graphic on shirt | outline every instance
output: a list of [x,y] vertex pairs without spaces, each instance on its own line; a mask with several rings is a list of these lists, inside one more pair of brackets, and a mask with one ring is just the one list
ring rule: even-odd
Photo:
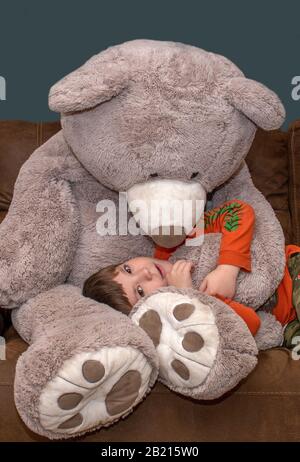
[[219,208],[214,208],[213,210],[205,212],[204,225],[205,229],[213,224],[221,214],[226,214],[225,219],[225,223],[224,228],[230,232],[237,230],[241,219],[240,209],[242,204],[236,202],[232,202],[232,203],[220,206]]
[[[212,209],[205,212],[202,217],[201,226],[196,225],[193,230],[185,240],[184,244],[189,246],[188,242],[203,236],[203,234],[214,233],[221,233],[222,237],[220,245],[218,264],[229,264],[237,266],[246,271],[251,271],[251,254],[250,250],[255,222],[255,214],[253,208],[248,204],[236,198],[235,200],[227,201]],[[176,248],[166,249],[162,247],[156,246],[154,258],[168,259],[172,253],[176,250]]]

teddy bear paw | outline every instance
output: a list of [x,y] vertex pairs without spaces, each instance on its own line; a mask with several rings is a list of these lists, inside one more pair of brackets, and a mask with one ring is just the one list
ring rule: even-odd
[[41,425],[47,430],[57,434],[72,435],[84,433],[85,431],[109,425],[120,418],[128,414],[132,409],[143,397],[147,391],[151,372],[151,367],[143,354],[135,348],[129,347],[103,347],[100,351],[78,353],[64,362],[57,374],[45,387],[40,397],[39,412]]
[[202,302],[196,297],[192,297],[178,293],[168,292],[161,292],[148,296],[131,316],[133,322],[143,328],[153,341],[159,357],[159,375],[163,382],[174,387],[179,387],[180,389],[197,387],[202,384],[210,372],[216,357],[219,343],[219,336],[214,315],[210,307]]

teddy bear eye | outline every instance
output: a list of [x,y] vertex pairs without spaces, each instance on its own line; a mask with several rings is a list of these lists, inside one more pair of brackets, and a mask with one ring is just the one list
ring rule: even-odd
[[129,266],[125,264],[123,265],[125,266],[123,266],[126,272],[131,273],[131,270]]
[[191,178],[191,179],[196,177],[197,176],[199,172],[193,172],[190,178]]

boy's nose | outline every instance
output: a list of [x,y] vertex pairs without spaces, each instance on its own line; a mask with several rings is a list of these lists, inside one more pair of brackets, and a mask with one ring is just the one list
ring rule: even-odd
[[150,280],[152,277],[151,273],[148,268],[143,268],[142,267],[141,272],[142,277],[146,279],[146,280]]

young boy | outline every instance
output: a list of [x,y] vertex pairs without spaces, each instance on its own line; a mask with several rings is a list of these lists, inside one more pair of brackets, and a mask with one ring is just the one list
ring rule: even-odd
[[[233,200],[204,213],[204,234],[212,232],[222,232],[222,237],[217,268],[206,277],[198,289],[202,292],[215,296],[224,301],[242,317],[254,336],[260,327],[260,318],[254,310],[233,300],[239,270],[251,271],[251,256],[250,249],[254,226],[255,218],[254,212],[251,206],[239,200]],[[168,249],[156,247],[154,257],[137,257],[116,265],[111,265],[100,270],[85,281],[83,289],[83,295],[109,305],[127,315],[139,299],[153,292],[160,287],[171,285],[180,288],[194,287],[191,275],[193,262],[185,260],[178,260],[173,264],[167,260],[177,248]],[[300,333],[296,310],[299,308],[298,316],[300,312],[300,247],[292,245],[286,247],[286,265],[283,279],[276,292],[262,307],[266,308],[272,299],[273,303],[272,312],[281,323],[286,326],[285,346],[291,346],[292,337]],[[194,234],[199,235],[197,227]]]

